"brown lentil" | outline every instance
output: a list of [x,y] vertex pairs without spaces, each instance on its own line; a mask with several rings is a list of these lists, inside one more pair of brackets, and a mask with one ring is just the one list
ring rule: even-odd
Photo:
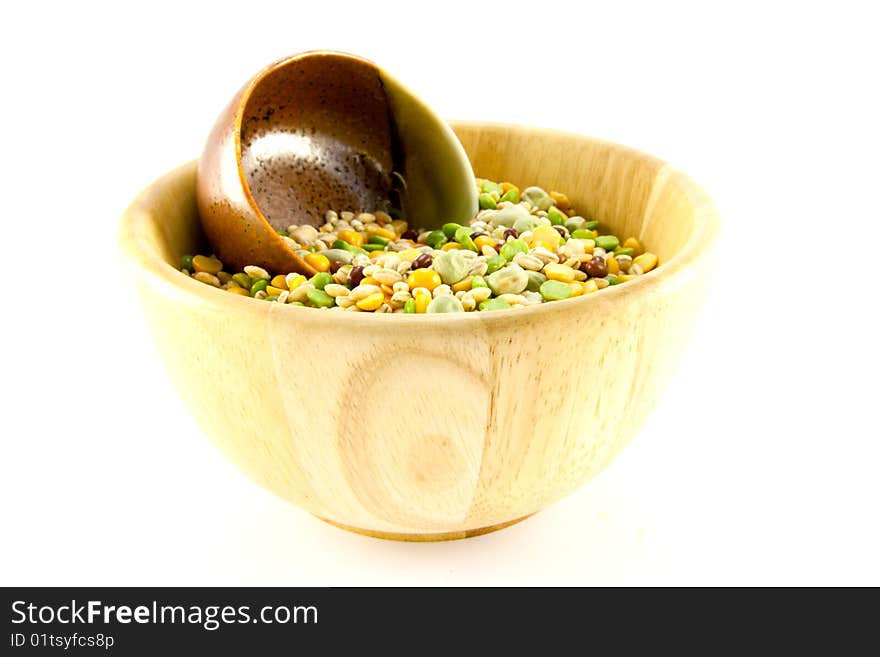
[[605,259],[600,256],[596,256],[591,259],[581,264],[581,269],[588,275],[597,278],[604,278],[607,274],[607,267]]
[[417,269],[428,268],[432,265],[433,259],[431,255],[426,253],[422,253],[412,261],[412,269]]
[[363,266],[354,266],[349,275],[348,280],[348,284],[352,287],[357,287],[363,279],[365,275]]

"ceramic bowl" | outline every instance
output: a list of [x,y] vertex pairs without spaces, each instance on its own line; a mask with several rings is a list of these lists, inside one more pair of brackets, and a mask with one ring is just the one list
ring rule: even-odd
[[342,208],[350,210],[391,211],[394,205],[412,217],[415,203],[423,227],[438,228],[445,222],[465,223],[478,209],[477,191],[468,158],[446,122],[397,79],[375,63],[348,53],[321,50],[298,53],[269,65],[246,82],[217,118],[200,157],[196,188],[202,227],[221,261],[239,270],[250,263],[274,270],[313,275],[318,272],[287,245],[278,233],[292,224],[322,225],[327,211]]
[[589,295],[518,310],[426,316],[331,312],[264,302],[227,293],[186,277],[176,268],[182,254],[210,251],[202,236],[196,202],[196,163],[186,164],[158,180],[139,195],[122,219],[121,246],[134,272],[151,334],[179,393],[211,441],[250,478],[285,499],[327,521],[368,535],[408,540],[440,540],[470,536],[501,528],[535,513],[574,490],[605,468],[636,434],[669,379],[705,293],[718,220],[710,199],[686,175],[652,156],[595,138],[526,127],[479,123],[453,123],[478,176],[565,192],[582,215],[600,220],[621,237],[634,235],[661,257],[660,267],[634,280]]

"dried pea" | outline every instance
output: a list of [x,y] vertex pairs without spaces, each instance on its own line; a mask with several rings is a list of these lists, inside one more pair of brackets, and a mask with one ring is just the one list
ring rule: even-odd
[[489,286],[494,294],[497,296],[504,294],[518,294],[526,289],[529,279],[527,272],[523,268],[516,264],[512,263],[490,275],[487,280]]
[[550,221],[551,225],[558,226],[564,226],[567,218],[565,214],[555,207],[551,207],[548,213],[548,218]]
[[447,238],[445,234],[442,230],[437,230],[430,232],[426,239],[426,243],[434,249],[438,249],[447,242]]
[[554,204],[552,197],[543,189],[536,186],[525,188],[522,193],[522,198],[533,206],[535,206],[540,210],[548,210]]
[[250,295],[255,296],[259,292],[265,290],[268,285],[269,281],[261,278],[257,280],[251,285],[250,290]]
[[469,271],[470,265],[464,254],[458,251],[451,251],[438,254],[433,260],[432,264],[433,268],[439,275],[443,283],[453,285],[465,278]]
[[619,245],[619,241],[617,237],[612,235],[603,235],[595,238],[596,246],[605,250],[606,251],[613,251]]
[[505,257],[500,255],[488,257],[486,261],[487,267],[487,274],[491,274],[498,270],[502,267],[506,265],[508,261]]
[[489,311],[510,309],[511,305],[507,302],[501,299],[494,298],[481,302],[478,307],[480,311]]
[[311,303],[320,308],[329,308],[335,304],[335,299],[328,294],[322,289],[313,289],[308,291],[306,296]]
[[222,269],[222,262],[216,258],[197,255],[192,257],[192,266],[196,272],[205,272],[216,276]]
[[508,228],[512,228],[517,221],[524,218],[528,218],[532,216],[526,208],[518,204],[505,207],[493,213],[489,221],[494,228],[502,226]]
[[515,256],[519,253],[528,254],[529,248],[525,241],[521,239],[514,239],[506,242],[500,249],[500,255],[507,262],[512,261]]
[[315,288],[319,290],[323,290],[326,285],[333,283],[333,278],[330,274],[325,272],[321,272],[312,277],[311,281]]
[[503,193],[502,185],[495,182],[488,180],[486,180],[481,183],[480,188],[481,192],[485,194],[492,194],[494,193],[500,195]]
[[251,264],[235,275],[222,270],[222,263],[214,256],[181,256],[180,267],[199,281],[262,300],[324,308],[415,314],[505,309],[589,294],[632,279],[656,267],[658,259],[631,236],[623,244],[614,234],[598,235],[600,223],[578,216],[565,195],[531,186],[521,193],[515,185],[480,179],[478,184],[483,210],[466,225],[450,221],[439,230],[427,231],[412,228],[404,221],[381,212],[360,214],[328,212],[320,231],[310,226],[292,226],[278,234],[290,233],[290,246],[319,272],[310,279],[297,273],[271,275],[265,269]]
[[479,195],[478,200],[480,209],[493,209],[497,208],[497,204],[494,198],[488,194],[484,193]]
[[[353,245],[343,240],[337,239],[332,244],[331,250],[341,250],[349,253],[353,255],[362,254],[367,253],[361,248]],[[331,256],[325,256],[329,258]]]
[[326,272],[330,266],[330,262],[327,257],[318,253],[311,253],[304,258],[305,262],[319,272]]
[[538,292],[541,285],[548,279],[545,275],[537,271],[527,271],[529,281],[526,290],[533,292]]
[[246,290],[250,290],[253,283],[252,279],[245,273],[241,272],[233,275],[233,280],[242,288]]
[[548,280],[540,286],[539,291],[545,300],[549,301],[566,299],[570,297],[572,293],[572,291],[569,285],[560,281]]
[[520,202],[520,196],[518,190],[513,188],[508,190],[501,196],[500,201],[503,202],[508,202],[516,204]]
[[520,218],[514,223],[513,228],[517,233],[524,233],[528,231],[531,231],[537,228],[541,225],[540,218],[529,214],[527,217]]
[[643,273],[647,273],[655,268],[659,258],[654,254],[650,252],[646,252],[633,259],[633,265],[638,265],[641,269]]
[[464,248],[471,251],[479,252],[479,250],[470,236],[473,231],[473,229],[469,227],[461,227],[456,232],[454,236],[456,242],[457,242]]
[[441,230],[447,240],[453,239],[455,235],[457,230],[464,227],[457,223],[447,223],[442,226]]
[[461,302],[455,297],[450,294],[443,294],[433,299],[427,306],[427,313],[446,313],[465,312]]

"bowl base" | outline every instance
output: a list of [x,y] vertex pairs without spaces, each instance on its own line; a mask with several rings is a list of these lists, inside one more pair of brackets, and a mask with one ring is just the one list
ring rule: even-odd
[[530,517],[535,514],[528,515],[506,522],[470,530],[434,533],[398,533],[377,531],[350,526],[317,516],[317,518],[333,526],[355,533],[375,538],[409,542],[434,542],[458,540],[474,537],[490,533],[509,527]]

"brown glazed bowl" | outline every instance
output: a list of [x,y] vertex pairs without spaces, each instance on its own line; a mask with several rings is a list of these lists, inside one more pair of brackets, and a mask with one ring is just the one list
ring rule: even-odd
[[388,211],[396,207],[422,227],[469,219],[477,211],[477,192],[472,169],[462,146],[446,123],[386,71],[358,56],[329,51],[314,51],[294,55],[270,65],[246,83],[220,115],[209,136],[197,170],[197,197],[204,231],[214,251],[226,265],[239,269],[253,263],[280,272],[317,273],[277,233],[292,224],[321,225],[327,210]]
[[[290,502],[330,522],[369,535],[409,540],[438,540],[467,537],[503,527],[536,512],[579,487],[606,467],[636,434],[669,380],[709,284],[707,274],[718,222],[712,203],[693,181],[670,165],[638,151],[589,137],[526,127],[479,123],[455,123],[455,128],[479,176],[565,192],[581,215],[600,220],[619,236],[634,236],[660,257],[661,264],[649,273],[592,294],[515,310],[424,315],[335,312],[261,301],[228,293],[192,279],[177,269],[181,255],[205,248],[196,205],[195,166],[185,165],[152,184],[134,202],[123,218],[121,242],[136,277],[151,332],[179,393],[211,441],[249,477]],[[674,456],[663,467],[679,467]]]

